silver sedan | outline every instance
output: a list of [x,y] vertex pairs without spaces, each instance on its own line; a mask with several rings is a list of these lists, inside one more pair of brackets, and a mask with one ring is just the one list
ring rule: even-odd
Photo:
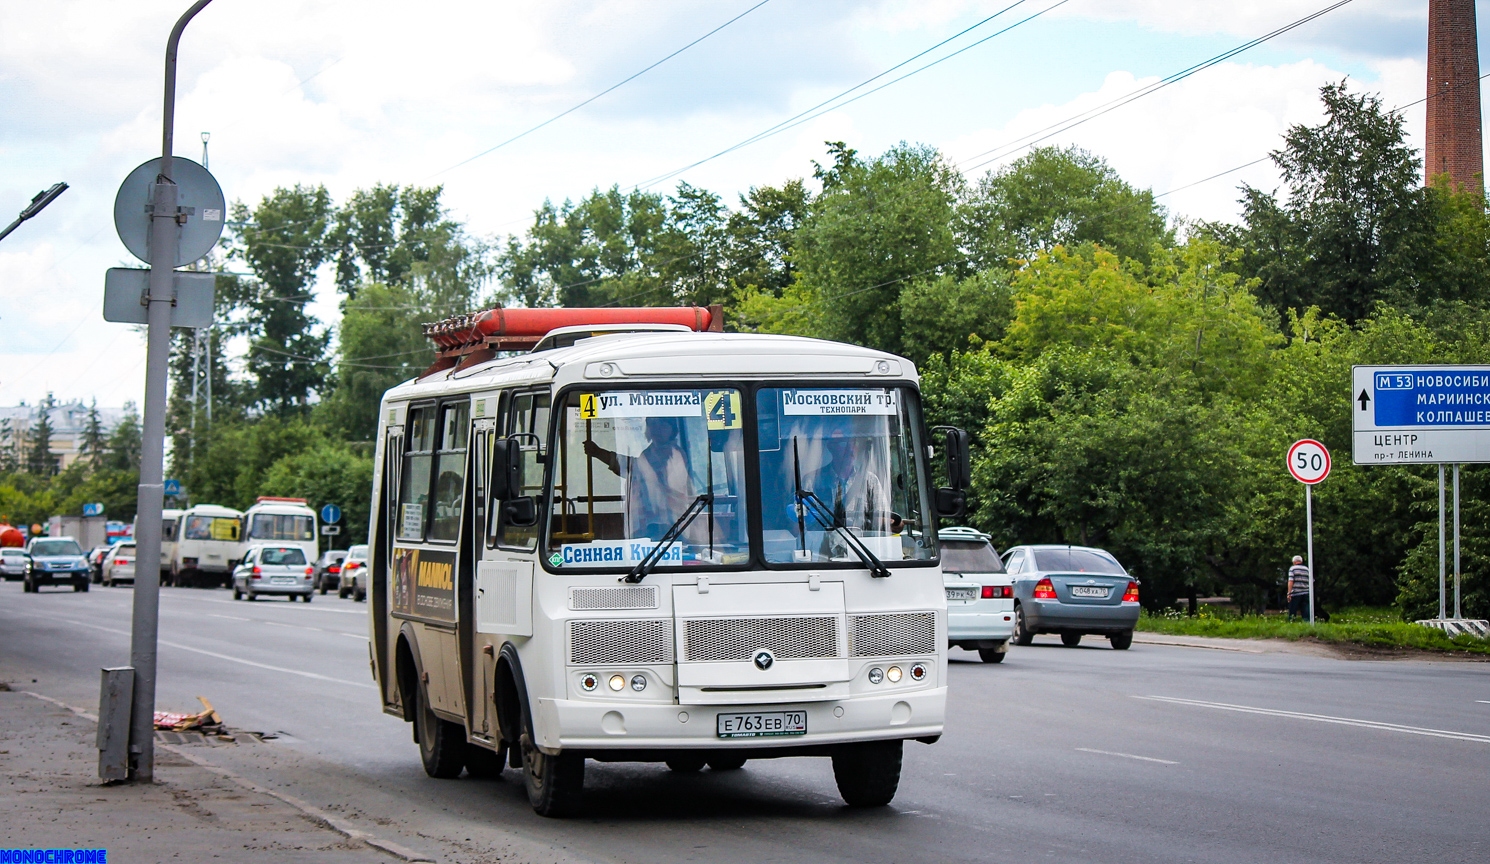
[[1011,548],[1005,553],[1005,567],[1014,580],[1015,645],[1028,645],[1038,633],[1057,633],[1066,647],[1076,647],[1087,633],[1107,637],[1115,650],[1129,649],[1140,613],[1139,584],[1107,551],[1091,547],[1060,545],[1030,545]]

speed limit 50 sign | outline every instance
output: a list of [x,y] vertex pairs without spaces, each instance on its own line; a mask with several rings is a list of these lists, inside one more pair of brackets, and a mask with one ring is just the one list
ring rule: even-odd
[[1329,452],[1323,444],[1313,439],[1304,439],[1294,443],[1288,450],[1286,462],[1288,470],[1295,479],[1304,484],[1313,485],[1320,483],[1330,474],[1331,460]]

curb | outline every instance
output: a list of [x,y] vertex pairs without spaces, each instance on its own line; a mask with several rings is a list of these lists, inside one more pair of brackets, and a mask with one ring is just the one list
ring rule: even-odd
[[[248,791],[274,798],[292,807],[304,816],[349,838],[385,852],[411,864],[436,864],[434,858],[355,827],[348,822],[294,796],[268,788],[226,769],[215,765],[175,745],[157,742],[156,746],[169,751],[212,773],[219,775]],[[26,689],[19,692],[65,709],[96,724],[98,720],[97,715],[50,697]]]

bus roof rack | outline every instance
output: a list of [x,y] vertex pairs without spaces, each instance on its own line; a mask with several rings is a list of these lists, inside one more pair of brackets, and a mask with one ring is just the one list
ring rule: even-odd
[[291,497],[263,496],[258,496],[255,503],[287,503],[308,504],[307,499]]
[[[667,330],[723,332],[722,304],[708,306],[662,307],[528,308],[499,308],[477,313],[455,316],[423,326],[424,333],[436,346],[437,360],[418,377],[423,378],[443,371],[466,368],[493,359],[499,351],[544,350],[570,345],[582,338],[608,333]],[[545,338],[551,334],[556,337],[545,345]]]

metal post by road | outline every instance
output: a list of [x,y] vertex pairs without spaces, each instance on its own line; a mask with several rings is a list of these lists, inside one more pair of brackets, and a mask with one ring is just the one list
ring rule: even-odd
[[1445,490],[1444,486],[1445,476],[1443,463],[1438,463],[1438,469],[1439,517],[1438,534],[1439,546],[1438,550],[1439,572],[1439,610],[1438,619],[1443,621],[1446,617],[1446,579],[1445,556]]
[[1306,492],[1306,543],[1307,565],[1309,573],[1309,584],[1308,588],[1309,602],[1309,623],[1313,626],[1315,617],[1314,608],[1315,604],[1314,589],[1315,584],[1313,556],[1312,551],[1312,486],[1304,483]]
[[147,357],[140,471],[137,502],[136,577],[133,599],[131,663],[135,671],[130,714],[130,779],[139,782],[153,782],[153,741],[163,489],[163,458],[173,281],[179,242],[177,217],[178,191],[172,179],[172,159],[176,63],[179,41],[186,24],[212,0],[198,0],[179,18],[169,36],[166,54],[161,168],[152,195]]
[[1461,518],[1460,507],[1460,464],[1455,463],[1453,473],[1454,496],[1453,500],[1454,522],[1453,534],[1454,540],[1454,619],[1461,619],[1461,582],[1460,549]]

